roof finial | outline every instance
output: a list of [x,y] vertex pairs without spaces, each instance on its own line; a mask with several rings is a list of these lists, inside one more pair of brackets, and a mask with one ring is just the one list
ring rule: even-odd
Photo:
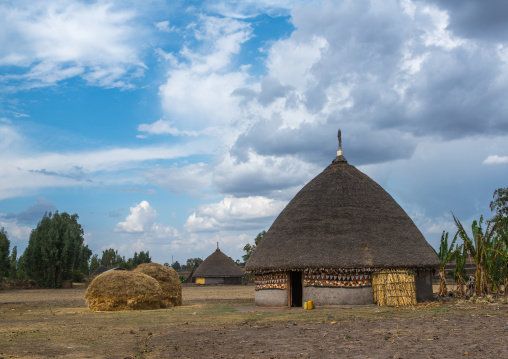
[[342,146],[341,135],[341,131],[339,128],[338,133],[338,140],[339,146],[337,154],[337,156],[339,156],[343,155]]
[[339,128],[338,133],[338,148],[337,155],[332,162],[333,163],[347,163],[347,161],[343,155],[342,146],[341,131]]
[[219,250],[219,242],[217,242],[217,250]]

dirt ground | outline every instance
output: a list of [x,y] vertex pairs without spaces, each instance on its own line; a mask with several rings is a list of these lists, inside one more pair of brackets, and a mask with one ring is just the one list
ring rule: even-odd
[[508,358],[508,304],[496,303],[471,303],[454,300],[421,304],[415,307],[399,308],[364,306],[319,307],[311,311],[305,311],[300,308],[264,308],[254,306],[254,288],[250,286],[221,286],[211,287],[183,286],[184,306],[158,310],[91,313],[85,305],[83,288],[52,290],[16,290],[0,292],[0,358],[281,358]]

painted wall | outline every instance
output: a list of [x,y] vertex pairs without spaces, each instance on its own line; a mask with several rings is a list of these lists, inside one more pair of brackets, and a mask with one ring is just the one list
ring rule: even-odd
[[366,286],[362,287],[353,288],[335,287],[303,287],[303,301],[305,302],[310,300],[314,301],[314,306],[331,305],[360,305],[373,304],[374,300],[372,288],[371,286]]
[[255,290],[255,304],[261,306],[288,306],[288,299],[287,290],[275,289],[267,289],[263,290]]

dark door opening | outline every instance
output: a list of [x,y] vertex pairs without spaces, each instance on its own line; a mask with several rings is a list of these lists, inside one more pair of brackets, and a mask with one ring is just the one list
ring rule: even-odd
[[290,307],[302,307],[303,292],[302,279],[302,272],[296,271],[292,271],[290,274]]

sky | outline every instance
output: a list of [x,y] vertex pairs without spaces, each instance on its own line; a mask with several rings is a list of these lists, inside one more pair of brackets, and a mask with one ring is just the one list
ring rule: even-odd
[[343,152],[348,161],[377,182],[401,205],[436,250],[443,230],[455,233],[452,212],[468,227],[474,219],[493,217],[489,207],[495,189],[508,187],[508,2],[501,0],[372,0],[300,1],[244,0],[238,1],[118,0],[2,0],[0,6],[0,225],[6,228],[12,245],[23,251],[31,233],[46,212],[78,213],[87,246],[98,255],[111,247],[127,258],[140,251],[149,251],[154,262],[165,263],[210,255],[217,247],[235,260],[242,258],[244,246],[269,226],[297,192],[331,163],[337,152],[337,130],[341,128]]

